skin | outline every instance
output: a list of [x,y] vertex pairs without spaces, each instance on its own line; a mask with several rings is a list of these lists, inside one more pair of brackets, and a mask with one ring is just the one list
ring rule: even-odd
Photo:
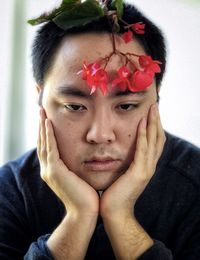
[[[83,259],[86,253],[88,245],[95,228],[97,218],[100,213],[117,259],[135,259],[153,245],[153,241],[137,221],[134,216],[134,205],[155,172],[157,162],[162,152],[165,140],[164,132],[161,125],[158,109],[156,102],[157,96],[155,82],[142,93],[128,93],[121,95],[118,90],[110,91],[106,97],[98,90],[93,94],[89,96],[89,90],[86,84],[77,73],[82,67],[82,63],[85,59],[89,63],[96,61],[112,53],[112,45],[109,34],[83,34],[64,39],[56,55],[53,66],[46,77],[44,90],[41,86],[37,86],[40,95],[43,91],[38,147],[38,152],[41,168],[41,176],[64,204],[67,213],[62,222],[53,233],[47,243],[55,259]],[[118,38],[116,42],[117,49],[124,52],[133,52],[139,54],[145,54],[144,50],[136,40],[127,44]],[[118,68],[123,65],[118,56],[114,56],[110,61],[106,69],[113,75]],[[73,90],[81,92],[84,97],[78,96]],[[96,191],[103,191],[101,198]],[[118,238],[124,237],[123,242]]]

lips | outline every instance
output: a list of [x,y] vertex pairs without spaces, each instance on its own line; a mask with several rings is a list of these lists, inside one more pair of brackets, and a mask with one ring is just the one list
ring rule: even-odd
[[97,171],[107,171],[116,169],[116,168],[119,164],[120,161],[121,160],[110,157],[94,157],[84,162],[86,167],[88,170]]

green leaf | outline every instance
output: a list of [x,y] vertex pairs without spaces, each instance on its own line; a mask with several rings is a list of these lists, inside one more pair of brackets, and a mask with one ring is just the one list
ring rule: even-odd
[[81,2],[79,1],[81,0],[63,0],[61,4],[60,8],[64,8],[62,7],[66,8],[70,8],[71,10],[71,7]]
[[50,20],[51,20],[58,15],[64,11],[62,10],[70,10],[76,6],[76,4],[80,2],[79,0],[63,0],[63,1],[60,6],[60,7],[57,8],[52,10],[52,11],[44,13],[38,17],[30,20],[28,20],[28,23],[32,25],[37,25],[41,23],[46,22]]
[[117,14],[119,18],[122,18],[124,6],[123,5],[123,0],[113,0],[111,6],[113,9],[117,10]]
[[63,0],[61,4],[62,5],[66,4],[70,4],[79,2],[79,0]]
[[95,0],[86,0],[85,2],[76,4],[71,10],[67,10],[63,12],[56,16],[53,20],[54,21],[56,25],[65,30],[76,26],[84,25],[92,21],[104,16],[104,11],[100,4]]
[[48,18],[45,17],[47,17],[46,14],[43,14],[38,17],[33,19],[28,20],[27,22],[32,25],[35,26],[33,25],[37,25],[44,22],[48,21]]

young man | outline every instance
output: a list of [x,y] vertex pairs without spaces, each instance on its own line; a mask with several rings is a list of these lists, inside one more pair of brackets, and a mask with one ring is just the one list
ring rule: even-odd
[[[158,108],[158,96],[165,65],[165,46],[160,30],[133,7],[125,4],[122,17],[118,7],[114,8],[107,4],[106,16],[90,21],[85,24],[62,29],[67,24],[51,18],[38,32],[33,47],[33,68],[39,96],[40,112],[40,126],[37,150],[31,151],[16,161],[10,162],[0,169],[0,259],[125,259],[138,259],[142,260],[153,259],[200,259],[200,170],[199,159],[200,153],[198,148],[165,132],[161,125]],[[134,41],[128,39],[134,31]],[[65,11],[58,9],[63,16]],[[120,29],[114,30],[118,25]]]

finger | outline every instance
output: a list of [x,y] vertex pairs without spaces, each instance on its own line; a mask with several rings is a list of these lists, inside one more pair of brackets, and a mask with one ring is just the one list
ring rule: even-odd
[[138,131],[136,145],[134,160],[130,166],[130,170],[136,169],[137,167],[137,169],[142,171],[146,164],[147,158],[147,140],[146,129],[147,121],[146,123],[146,118],[142,118],[140,122],[138,127]]
[[40,125],[41,129],[40,134],[40,157],[42,161],[46,163],[46,154],[47,156],[46,149],[46,137],[45,122],[46,116],[44,112],[44,109],[41,109],[41,121]]
[[150,108],[148,116],[147,136],[148,148],[148,161],[150,165],[154,163],[156,161],[157,147],[157,143],[158,119],[158,110],[157,103],[155,104],[153,104]]
[[41,143],[41,120],[40,118],[39,123],[38,135],[37,144],[37,154],[40,160]]
[[47,159],[48,163],[52,163],[58,160],[59,158],[59,154],[57,145],[54,133],[52,124],[50,120],[48,119],[45,120],[46,132],[46,143]]
[[163,128],[162,125],[160,117],[159,110],[158,113],[157,128],[157,144],[156,159],[158,160],[160,157],[162,153],[166,139],[165,133]]

